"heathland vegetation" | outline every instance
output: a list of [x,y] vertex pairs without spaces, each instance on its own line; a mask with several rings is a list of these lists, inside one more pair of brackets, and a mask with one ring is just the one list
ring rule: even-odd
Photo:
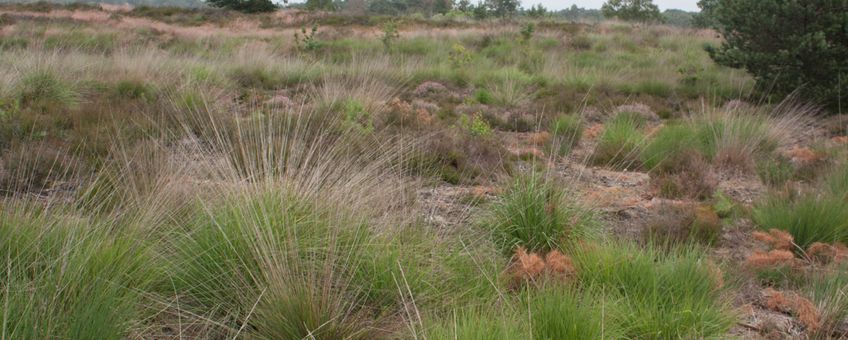
[[[793,74],[772,73],[788,59],[770,59],[748,42],[768,26],[733,28],[741,21],[726,7],[712,7],[697,18],[714,28],[695,28],[671,23],[648,1],[612,1],[602,14],[574,8],[553,14],[538,5],[523,11],[517,2],[314,1],[302,9],[261,8],[262,0],[238,2],[251,8],[236,8],[221,0],[216,5],[243,10],[34,4],[0,5],[0,316],[3,339],[75,338],[462,339],[654,339],[758,337],[841,338],[848,334],[848,124],[843,114],[844,65],[836,59],[846,46],[834,31],[841,18],[825,16],[796,39],[783,34],[793,53],[823,52],[779,69]],[[790,15],[790,8],[746,8],[746,12]],[[808,72],[813,62],[830,69]]]

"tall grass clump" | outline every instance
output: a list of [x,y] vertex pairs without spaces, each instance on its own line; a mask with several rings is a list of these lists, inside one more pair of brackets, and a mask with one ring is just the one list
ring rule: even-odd
[[535,174],[518,178],[502,196],[489,207],[488,215],[483,222],[487,228],[491,229],[496,244],[504,253],[509,253],[519,246],[535,251],[544,251],[556,249],[567,242],[592,232],[594,217],[590,212],[580,207],[568,198],[565,191],[549,180]]
[[792,195],[776,193],[766,198],[754,207],[753,214],[753,220],[762,228],[766,230],[774,228],[789,232],[793,237],[796,244],[804,249],[815,242],[822,242],[827,243],[848,241],[848,201],[838,197],[813,193],[805,193],[798,195]]
[[572,113],[571,115],[563,115],[559,116],[552,121],[549,128],[552,141],[552,146],[556,153],[560,155],[565,155],[571,152],[572,149],[578,145],[582,136],[583,128],[583,123],[581,117]]
[[623,169],[631,169],[641,167],[641,163],[639,158],[641,150],[645,140],[645,136],[642,130],[646,123],[645,119],[638,114],[626,112],[621,112],[608,121],[600,137],[591,157],[592,164],[603,165]]
[[86,216],[70,209],[57,206],[45,208],[40,203],[8,199],[0,204],[0,258],[3,266],[0,302],[2,309],[2,332],[5,337],[19,339],[70,338],[76,339],[123,338],[130,336],[133,329],[139,325],[144,308],[142,303],[144,294],[156,280],[161,268],[151,248],[151,239],[134,227],[113,221]]
[[185,228],[168,246],[173,254],[169,259],[175,290],[186,295],[184,309],[195,314],[209,316],[221,336],[243,335],[265,338],[371,338],[383,328],[385,320],[398,315],[402,296],[406,298],[420,287],[416,269],[423,266],[409,264],[393,237],[406,222],[402,218],[389,221],[390,211],[402,209],[402,183],[396,182],[387,154],[378,147],[365,148],[354,156],[350,139],[330,131],[332,124],[316,122],[308,111],[294,117],[284,112],[272,112],[265,116],[227,124],[212,120],[209,125],[225,127],[212,134],[210,153],[226,160],[212,176],[226,184],[213,187],[212,199],[206,199]]
[[69,108],[77,104],[80,96],[78,92],[74,90],[72,86],[61,79],[54,72],[47,70],[36,70],[20,79],[16,87],[16,96],[21,107],[26,108],[31,108],[43,112],[47,112]]
[[821,325],[816,331],[812,338],[827,339],[846,335],[839,333],[839,329],[848,315],[848,268],[843,264],[830,268],[826,268],[823,272],[815,273],[805,288],[806,294],[815,303],[820,315]]
[[514,339],[527,338],[530,334],[526,326],[526,322],[517,315],[508,311],[496,312],[486,308],[468,308],[454,311],[449,315],[436,319],[426,330],[427,338],[440,340],[459,339],[477,340],[490,339]]
[[625,338],[651,338],[656,339],[703,338],[722,336],[734,323],[734,317],[721,296],[722,277],[718,268],[703,260],[705,255],[702,251],[687,247],[664,249],[650,245],[642,247],[623,241],[610,241],[606,243],[586,243],[570,252],[578,272],[581,284],[591,285],[606,293],[606,314],[612,323],[622,330]]
[[595,292],[590,283],[587,287],[580,289],[568,286],[558,286],[546,287],[537,292],[528,292],[528,298],[530,322],[533,336],[542,339],[602,339],[621,338],[623,335],[620,328],[606,315],[605,310],[609,308],[606,304],[615,303],[610,301],[600,292]]

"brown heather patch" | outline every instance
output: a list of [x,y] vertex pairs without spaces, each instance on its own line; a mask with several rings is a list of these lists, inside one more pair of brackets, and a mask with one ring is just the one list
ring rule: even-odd
[[545,145],[550,142],[551,138],[551,134],[545,131],[541,132],[533,133],[529,134],[527,138],[529,143],[533,145],[540,146]]
[[591,125],[587,127],[583,133],[584,137],[585,135],[587,139],[593,140],[597,138],[603,131],[604,129],[604,125],[600,123],[596,123]]
[[765,299],[765,307],[771,310],[783,313],[788,313],[796,316],[801,323],[806,327],[808,332],[815,332],[821,325],[821,318],[820,313],[813,303],[808,299],[793,292],[784,293],[771,288],[766,288],[763,292]]
[[555,249],[547,254],[545,258],[546,268],[551,272],[558,275],[567,276],[572,276],[576,274],[576,270],[571,259]]
[[745,265],[746,265],[752,268],[759,268],[772,267],[780,265],[793,265],[796,260],[792,251],[775,249],[768,252],[756,251],[745,260]]
[[788,232],[777,229],[771,229],[767,232],[756,231],[751,234],[755,239],[767,245],[772,249],[781,250],[792,250],[795,248],[794,239]]
[[576,270],[571,258],[556,250],[550,251],[544,258],[535,252],[529,252],[523,247],[518,247],[513,257],[513,261],[508,270],[510,278],[510,286],[517,287],[525,282],[540,279],[544,274],[562,280],[576,275]]
[[809,257],[817,262],[824,264],[833,263],[840,263],[848,258],[848,247],[840,243],[835,243],[832,245],[819,242],[815,242],[808,247],[807,254]]

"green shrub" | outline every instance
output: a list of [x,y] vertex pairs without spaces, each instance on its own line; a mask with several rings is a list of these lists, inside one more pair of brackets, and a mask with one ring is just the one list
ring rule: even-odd
[[613,241],[602,244],[588,243],[571,251],[581,284],[590,284],[608,294],[604,299],[609,302],[605,311],[611,323],[623,330],[625,338],[673,339],[722,337],[734,324],[734,317],[727,304],[722,297],[720,272],[704,260],[705,254],[701,251],[687,247],[681,248],[663,249],[647,245],[643,249],[629,242]]
[[779,100],[797,90],[806,99],[817,100],[830,106],[833,113],[844,111],[848,90],[848,70],[844,66],[844,56],[848,54],[848,42],[845,38],[845,3],[841,1],[821,1],[805,2],[769,0],[741,0],[723,2],[711,9],[710,15],[716,22],[716,27],[725,38],[720,48],[708,50],[711,56],[718,64],[745,69],[756,77],[758,88],[765,94],[775,96]]
[[581,139],[583,130],[583,122],[580,116],[573,114],[569,115],[563,115],[559,116],[553,120],[549,128],[552,140],[552,146],[557,154],[562,155],[568,154],[574,147],[578,145]]
[[253,13],[270,12],[276,10],[278,6],[269,0],[248,0],[244,1],[228,0],[210,0],[209,4],[214,7],[224,8],[246,13]]
[[756,162],[756,170],[759,177],[763,183],[772,187],[780,187],[795,176],[795,170],[792,164],[786,158],[778,156],[779,157],[772,157]]
[[761,228],[766,230],[774,228],[789,232],[794,238],[795,243],[804,249],[814,242],[830,243],[835,242],[848,242],[848,202],[840,198],[826,195],[818,195],[811,193],[793,197],[783,194],[772,194],[762,202],[756,205],[753,211],[753,219]]
[[486,105],[490,105],[494,103],[495,100],[491,92],[484,88],[479,88],[475,91],[474,96],[474,98],[478,103]]
[[617,168],[627,169],[640,168],[642,165],[640,161],[641,148],[643,147],[645,137],[642,130],[646,120],[637,114],[623,112],[618,114],[609,121],[607,123],[599,139],[591,158],[592,163]]
[[566,193],[557,187],[557,185],[535,175],[518,178],[502,196],[490,206],[484,223],[486,227],[491,229],[495,242],[504,253],[511,253],[518,245],[533,251],[545,251],[558,248],[568,242],[592,232],[595,225],[594,215],[567,199]]

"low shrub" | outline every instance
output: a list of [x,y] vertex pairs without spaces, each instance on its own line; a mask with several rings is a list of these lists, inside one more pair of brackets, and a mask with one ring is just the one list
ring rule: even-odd
[[488,208],[488,214],[483,221],[484,225],[491,230],[496,245],[505,253],[511,253],[515,248],[520,246],[532,251],[544,252],[558,248],[568,242],[591,233],[596,222],[592,213],[579,207],[576,203],[567,199],[566,193],[555,184],[536,175],[525,177],[518,178],[504,194]]
[[757,174],[763,183],[771,187],[780,187],[795,177],[795,170],[790,161],[783,157],[777,156],[758,161],[756,164],[756,168]]
[[654,218],[648,221],[643,232],[643,237],[647,243],[662,245],[684,245],[690,243],[712,244],[720,238],[722,230],[722,221],[716,212],[708,205],[669,205],[660,206]]
[[696,153],[687,153],[683,154],[679,154],[680,159],[673,166],[676,172],[664,173],[657,171],[651,172],[651,185],[658,193],[662,197],[678,199],[679,198],[688,198],[700,200],[706,200],[711,198],[718,184],[718,177],[713,171],[709,163]]

